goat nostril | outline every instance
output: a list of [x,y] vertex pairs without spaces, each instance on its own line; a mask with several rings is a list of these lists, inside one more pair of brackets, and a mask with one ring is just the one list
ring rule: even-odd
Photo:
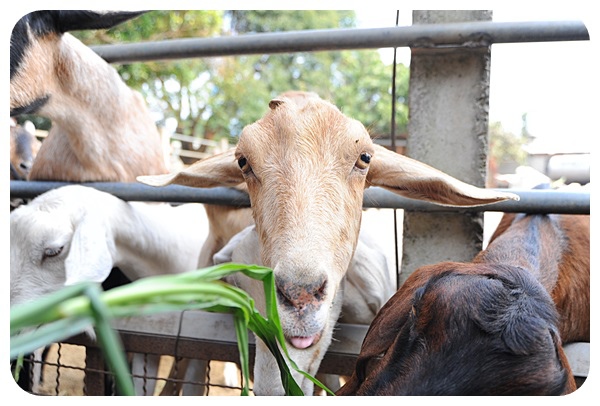
[[321,298],[325,295],[327,287],[327,280],[325,280],[317,291],[316,290],[315,296],[319,301],[323,299]]

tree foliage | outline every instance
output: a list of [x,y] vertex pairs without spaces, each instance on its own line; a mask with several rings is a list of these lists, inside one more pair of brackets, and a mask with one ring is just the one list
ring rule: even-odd
[[[313,91],[340,107],[344,113],[364,123],[374,136],[388,135],[391,130],[391,106],[392,66],[386,66],[381,60],[377,50],[326,51],[203,58],[124,64],[116,67],[128,85],[142,92],[152,110],[165,118],[177,119],[177,132],[208,139],[228,137],[234,142],[244,126],[258,119],[265,113],[270,99],[287,90]],[[110,30],[75,33],[85,44],[123,43],[169,39],[251,34],[255,33],[320,29],[353,28],[357,17],[353,11],[327,10],[259,10],[203,11],[183,11],[152,11]],[[408,89],[408,68],[398,64],[396,134],[405,133],[408,114],[406,104]]]
[[526,162],[527,154],[523,147],[527,142],[527,139],[523,136],[518,136],[505,130],[499,122],[494,122],[490,124],[489,132],[490,136],[490,158],[499,164],[509,162],[513,162],[519,165],[524,165]]

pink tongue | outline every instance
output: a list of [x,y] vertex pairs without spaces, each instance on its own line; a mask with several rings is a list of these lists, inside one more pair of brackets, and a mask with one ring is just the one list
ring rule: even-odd
[[301,337],[298,336],[290,338],[290,340],[291,344],[295,347],[299,349],[303,349],[309,347],[313,342],[315,338],[315,336],[305,337]]

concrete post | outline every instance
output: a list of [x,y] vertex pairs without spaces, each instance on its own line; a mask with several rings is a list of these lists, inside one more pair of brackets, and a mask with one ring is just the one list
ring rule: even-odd
[[[468,183],[481,187],[485,186],[487,167],[489,88],[491,49],[487,46],[476,48],[411,48],[408,136],[406,154]],[[405,211],[404,215],[402,260],[399,283],[403,283],[411,272],[420,266],[448,260],[457,261],[469,261],[481,250],[483,237],[483,214],[445,213],[426,213]],[[492,11],[453,10],[437,11],[413,11],[413,24],[488,21],[492,19]]]

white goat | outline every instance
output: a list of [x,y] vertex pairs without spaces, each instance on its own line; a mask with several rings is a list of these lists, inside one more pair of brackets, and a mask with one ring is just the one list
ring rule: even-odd
[[201,204],[188,204],[172,207],[162,204],[151,204],[139,202],[126,202],[108,193],[80,185],[68,185],[47,192],[11,212],[10,219],[10,301],[11,305],[35,299],[68,285],[84,281],[104,282],[113,267],[118,267],[131,280],[159,274],[184,272],[196,269],[201,245],[204,240],[207,228],[207,218],[199,215],[202,209]]
[[[175,207],[164,204],[150,204],[143,202],[125,202],[108,193],[80,185],[69,185],[46,192],[11,212],[10,224],[10,306],[33,300],[72,284],[84,281],[104,282],[113,268],[117,267],[131,280],[162,274],[186,272],[196,269],[201,246],[206,237],[208,223],[201,204],[187,204]],[[145,373],[157,375],[160,356],[134,354],[132,361],[132,370],[137,393],[153,392],[155,381],[147,383],[136,375]]]
[[[271,101],[266,115],[255,123],[244,128],[236,148],[203,160],[176,174],[138,177],[138,181],[155,186],[178,184],[199,187],[234,186],[245,183],[249,191],[259,250],[254,257],[257,263],[274,269],[278,298],[278,311],[290,356],[302,370],[315,375],[331,341],[334,327],[339,317],[343,300],[342,283],[356,248],[361,220],[364,188],[371,186],[379,186],[401,195],[444,205],[465,206],[482,205],[508,199],[518,199],[516,195],[478,188],[464,183],[427,165],[395,153],[375,144],[362,124],[343,115],[336,106],[317,97],[308,97],[302,104],[285,96]],[[285,393],[275,359],[261,341],[257,339],[254,375],[254,393],[258,395],[280,395]],[[237,275],[233,281],[254,296],[257,305],[263,312],[264,300],[260,283]],[[305,394],[313,394],[313,382],[294,372],[294,377]]]

